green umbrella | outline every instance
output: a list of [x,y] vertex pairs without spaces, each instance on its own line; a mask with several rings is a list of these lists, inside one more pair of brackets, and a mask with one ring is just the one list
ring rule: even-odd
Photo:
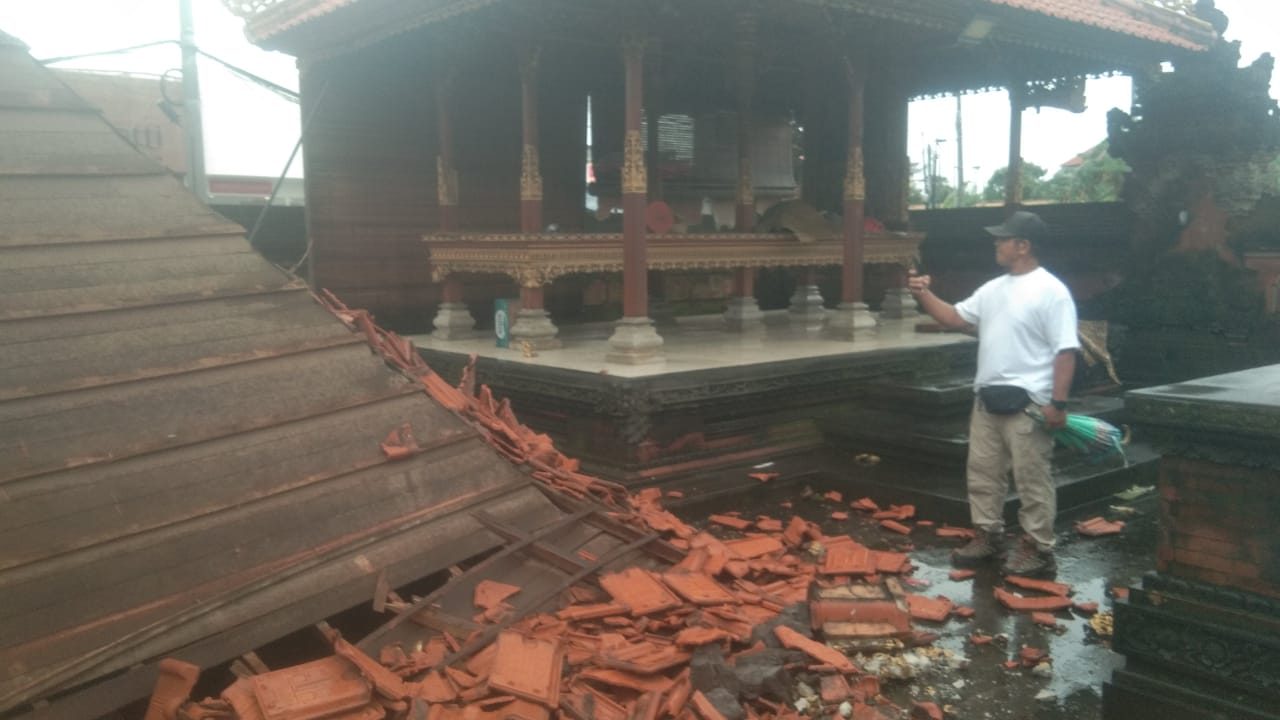
[[[1122,457],[1127,468],[1128,462],[1123,446],[1128,442],[1127,433],[1103,420],[1083,415],[1067,414],[1066,426],[1050,431],[1051,436],[1059,444],[1079,452],[1094,459],[1100,460],[1114,453]],[[1043,425],[1045,419],[1040,409],[1033,406],[1026,409],[1026,413]]]

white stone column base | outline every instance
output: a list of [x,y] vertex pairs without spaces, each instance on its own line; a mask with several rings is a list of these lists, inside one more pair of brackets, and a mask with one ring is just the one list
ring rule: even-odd
[[755,297],[731,297],[728,302],[724,317],[727,329],[734,332],[749,332],[762,331],[764,327],[764,314],[759,308]]
[[447,341],[473,339],[480,335],[475,329],[475,320],[465,303],[442,303],[432,321],[434,329],[430,336],[436,339]]
[[841,303],[834,312],[829,314],[824,330],[824,335],[831,339],[845,341],[853,341],[874,336],[877,323],[875,316],[871,314],[866,304],[860,303]]
[[891,288],[886,291],[882,304],[880,315],[881,320],[891,319],[895,320],[902,319],[914,319],[920,316],[916,301],[907,288]]
[[812,332],[821,330],[828,314],[823,305],[823,300],[817,285],[798,284],[790,300],[788,311],[788,319],[792,328]]
[[605,358],[607,362],[634,365],[664,361],[663,349],[664,341],[654,328],[652,320],[648,317],[630,318],[624,317],[618,323],[613,334],[608,341],[610,349]]
[[536,350],[556,349],[562,347],[562,341],[557,337],[558,330],[551,320],[548,312],[544,309],[526,309],[522,308],[518,312],[509,332],[510,336],[510,347],[515,350],[522,350],[526,343]]

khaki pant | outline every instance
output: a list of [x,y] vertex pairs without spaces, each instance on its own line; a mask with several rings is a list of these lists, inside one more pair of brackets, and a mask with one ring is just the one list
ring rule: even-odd
[[1011,469],[1021,503],[1019,522],[1023,530],[1041,550],[1051,549],[1055,543],[1054,522],[1056,514],[1056,493],[1051,474],[1052,439],[1039,423],[1023,412],[1007,415],[995,415],[987,412],[975,398],[969,430],[969,448],[967,466],[968,496],[973,527],[999,533],[1003,528],[1003,507],[1008,488],[1008,475]]

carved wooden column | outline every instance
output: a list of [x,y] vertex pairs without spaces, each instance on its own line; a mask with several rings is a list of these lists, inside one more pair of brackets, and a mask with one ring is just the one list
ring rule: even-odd
[[456,232],[458,228],[458,177],[454,156],[451,103],[452,90],[456,75],[452,69],[446,69],[438,75],[435,91],[438,137],[437,180],[439,224],[441,232]]
[[1006,179],[1005,202],[1006,215],[1011,214],[1021,208],[1023,201],[1023,164],[1021,152],[1023,110],[1025,106],[1025,85],[1020,81],[1014,81],[1009,87],[1010,111],[1009,154]]
[[[664,199],[664,186],[661,168],[660,135],[660,120],[663,115],[664,95],[662,45],[661,39],[651,37],[646,40],[644,63],[645,72],[642,115],[644,120],[648,193],[647,201],[659,201]],[[658,327],[674,326],[676,322],[673,307],[666,301],[664,279],[662,271],[649,271],[646,279],[648,315]]]
[[863,301],[863,277],[864,207],[866,195],[863,161],[863,127],[865,68],[851,59],[846,59],[848,87],[848,151],[843,192],[843,253],[841,293],[841,303],[828,318],[826,332],[830,338],[850,341],[873,330],[877,322]]
[[624,263],[623,276],[623,315],[609,341],[610,350],[606,357],[609,362],[636,364],[661,360],[663,341],[654,328],[648,313],[646,228],[647,182],[641,125],[643,78],[644,36],[628,34],[622,42],[625,78],[625,125],[624,152],[621,183],[622,187]]
[[[734,66],[737,107],[737,156],[738,172],[735,208],[735,227],[738,232],[750,232],[755,230],[756,211],[751,166],[753,117],[752,108],[755,80],[754,58],[756,42],[757,17],[750,12],[737,15]],[[730,299],[724,317],[728,328],[735,332],[763,330],[763,315],[754,296],[754,282],[757,268],[735,268],[733,294]]]
[[543,182],[539,165],[538,119],[537,84],[540,48],[534,47],[524,52],[520,62],[520,70],[522,98],[522,154],[520,184],[521,216],[521,233],[539,233],[543,226]]
[[[451,91],[456,74],[450,67],[437,74],[435,93],[438,139],[437,170],[438,215],[439,229],[443,232],[458,232],[458,179],[454,158],[451,104]],[[456,275],[450,275],[443,281],[441,302],[432,321],[434,328],[432,337],[442,340],[472,339],[476,336],[474,319],[464,301],[461,279]]]

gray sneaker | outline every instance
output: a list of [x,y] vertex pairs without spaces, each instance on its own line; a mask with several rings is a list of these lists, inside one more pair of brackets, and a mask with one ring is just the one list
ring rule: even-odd
[[1004,551],[1005,542],[1002,532],[998,531],[993,532],[977,528],[975,536],[963,547],[953,552],[952,557],[952,564],[959,567],[968,567],[980,564],[996,557]]
[[1055,557],[1052,550],[1045,551],[1039,549],[1030,539],[1024,538],[1018,544],[1017,548],[1008,556],[1001,569],[1002,573],[1006,575],[1016,575],[1030,577],[1052,576],[1057,570]]

